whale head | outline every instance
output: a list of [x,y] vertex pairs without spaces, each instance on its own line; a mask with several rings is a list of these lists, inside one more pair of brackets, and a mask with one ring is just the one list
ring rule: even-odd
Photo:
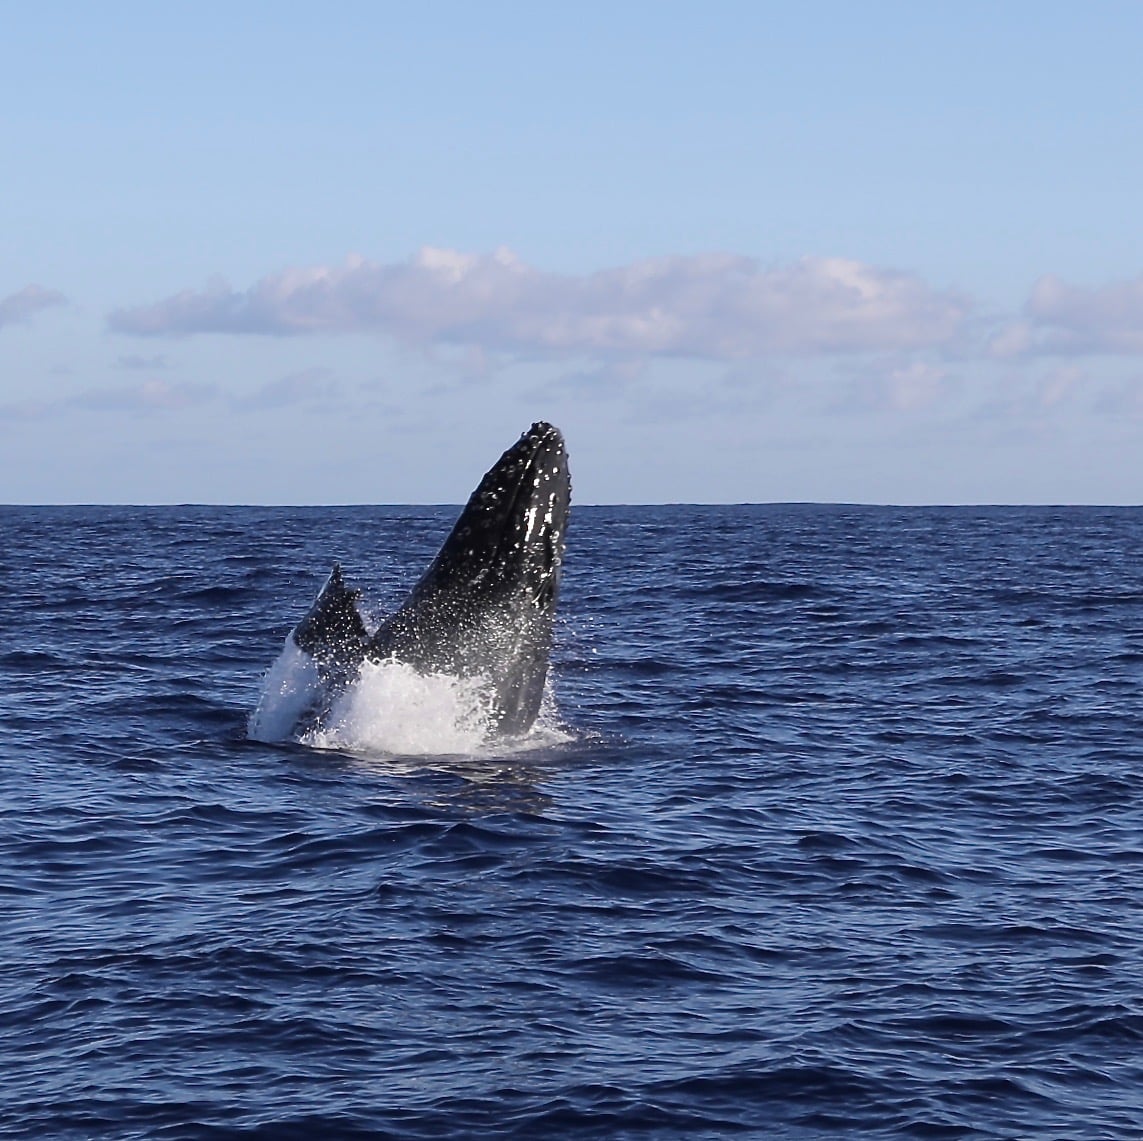
[[483,678],[490,682],[492,715],[499,733],[525,733],[539,712],[547,670],[570,505],[570,481],[565,443],[559,430],[547,422],[534,423],[492,466],[476,488],[435,559],[397,612],[384,622],[371,641],[366,655],[375,658],[394,656],[427,671]]

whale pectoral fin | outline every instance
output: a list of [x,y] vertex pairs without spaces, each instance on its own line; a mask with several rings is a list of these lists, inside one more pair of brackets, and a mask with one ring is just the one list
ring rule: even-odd
[[356,605],[361,592],[346,586],[342,577],[340,564],[335,563],[332,572],[311,608],[293,632],[292,637],[297,646],[311,655],[322,666],[337,666],[345,670],[360,663],[367,639],[367,631]]

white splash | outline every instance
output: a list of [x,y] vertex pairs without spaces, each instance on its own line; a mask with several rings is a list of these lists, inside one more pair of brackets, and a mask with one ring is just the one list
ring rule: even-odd
[[341,751],[365,757],[396,757],[461,755],[488,758],[503,757],[538,747],[556,746],[575,739],[560,723],[550,683],[546,686],[540,713],[531,731],[520,737],[498,737],[494,732],[494,690],[484,678],[421,673],[411,665],[393,659],[363,662],[357,676],[332,700],[311,656],[297,647],[291,636],[265,676],[259,701],[247,724],[250,738],[267,743],[294,740],[313,748]]
[[320,700],[324,688],[313,659],[296,645],[291,636],[286,639],[283,650],[267,672],[258,703],[248,721],[248,734],[252,739],[264,742],[275,742],[288,739],[302,716]]
[[488,688],[478,679],[463,679],[444,674],[422,674],[406,663],[393,660],[365,661],[355,682],[342,693],[322,722],[302,735],[301,743],[314,747],[370,754],[413,755],[470,754],[483,751],[490,730],[491,714]]

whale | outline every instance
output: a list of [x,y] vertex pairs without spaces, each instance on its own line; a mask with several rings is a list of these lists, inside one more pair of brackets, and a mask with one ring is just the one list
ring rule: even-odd
[[571,484],[563,434],[549,422],[536,422],[501,456],[480,481],[434,559],[396,610],[371,631],[362,615],[360,590],[346,583],[340,563],[336,563],[312,606],[287,638],[314,663],[321,684],[316,716],[352,684],[365,662],[399,661],[424,674],[445,674],[475,682],[483,688],[491,736],[526,735],[539,715],[547,679],[570,507]]

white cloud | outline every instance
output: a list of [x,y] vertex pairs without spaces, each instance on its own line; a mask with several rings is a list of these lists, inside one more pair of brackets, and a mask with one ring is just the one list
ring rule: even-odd
[[992,342],[992,352],[1000,357],[1036,354],[1106,354],[1135,355],[1143,353],[1143,277],[1094,288],[1073,287],[1052,274],[1041,278],[1034,284],[1025,307],[1025,319],[1006,325]]
[[0,329],[6,325],[26,322],[34,315],[44,309],[66,303],[65,297],[57,291],[44,288],[38,285],[30,284],[0,300]]
[[870,361],[862,366],[848,383],[844,384],[831,407],[836,412],[917,413],[933,407],[945,398],[954,380],[946,368],[930,361],[899,357]]
[[1035,348],[1035,330],[1029,321],[1010,321],[1003,324],[990,339],[987,346],[988,355],[1002,360],[1027,355]]
[[426,247],[405,263],[382,264],[353,257],[342,266],[292,269],[263,278],[246,291],[236,292],[217,280],[202,291],[185,291],[149,306],[117,310],[108,318],[112,330],[142,336],[176,336],[201,332],[279,334],[377,332],[412,345],[453,344],[486,351],[559,356],[670,356],[731,360],[785,353],[839,353],[931,347],[952,342],[962,331],[970,307],[962,296],[934,291],[915,276],[838,258],[806,258],[786,266],[767,268],[751,258],[720,254],[652,259],[583,276],[549,273],[526,265],[505,249],[482,256]]
[[940,396],[948,374],[944,369],[923,361],[913,361],[890,370],[887,377],[889,401],[892,408],[903,411],[919,409],[932,405]]

